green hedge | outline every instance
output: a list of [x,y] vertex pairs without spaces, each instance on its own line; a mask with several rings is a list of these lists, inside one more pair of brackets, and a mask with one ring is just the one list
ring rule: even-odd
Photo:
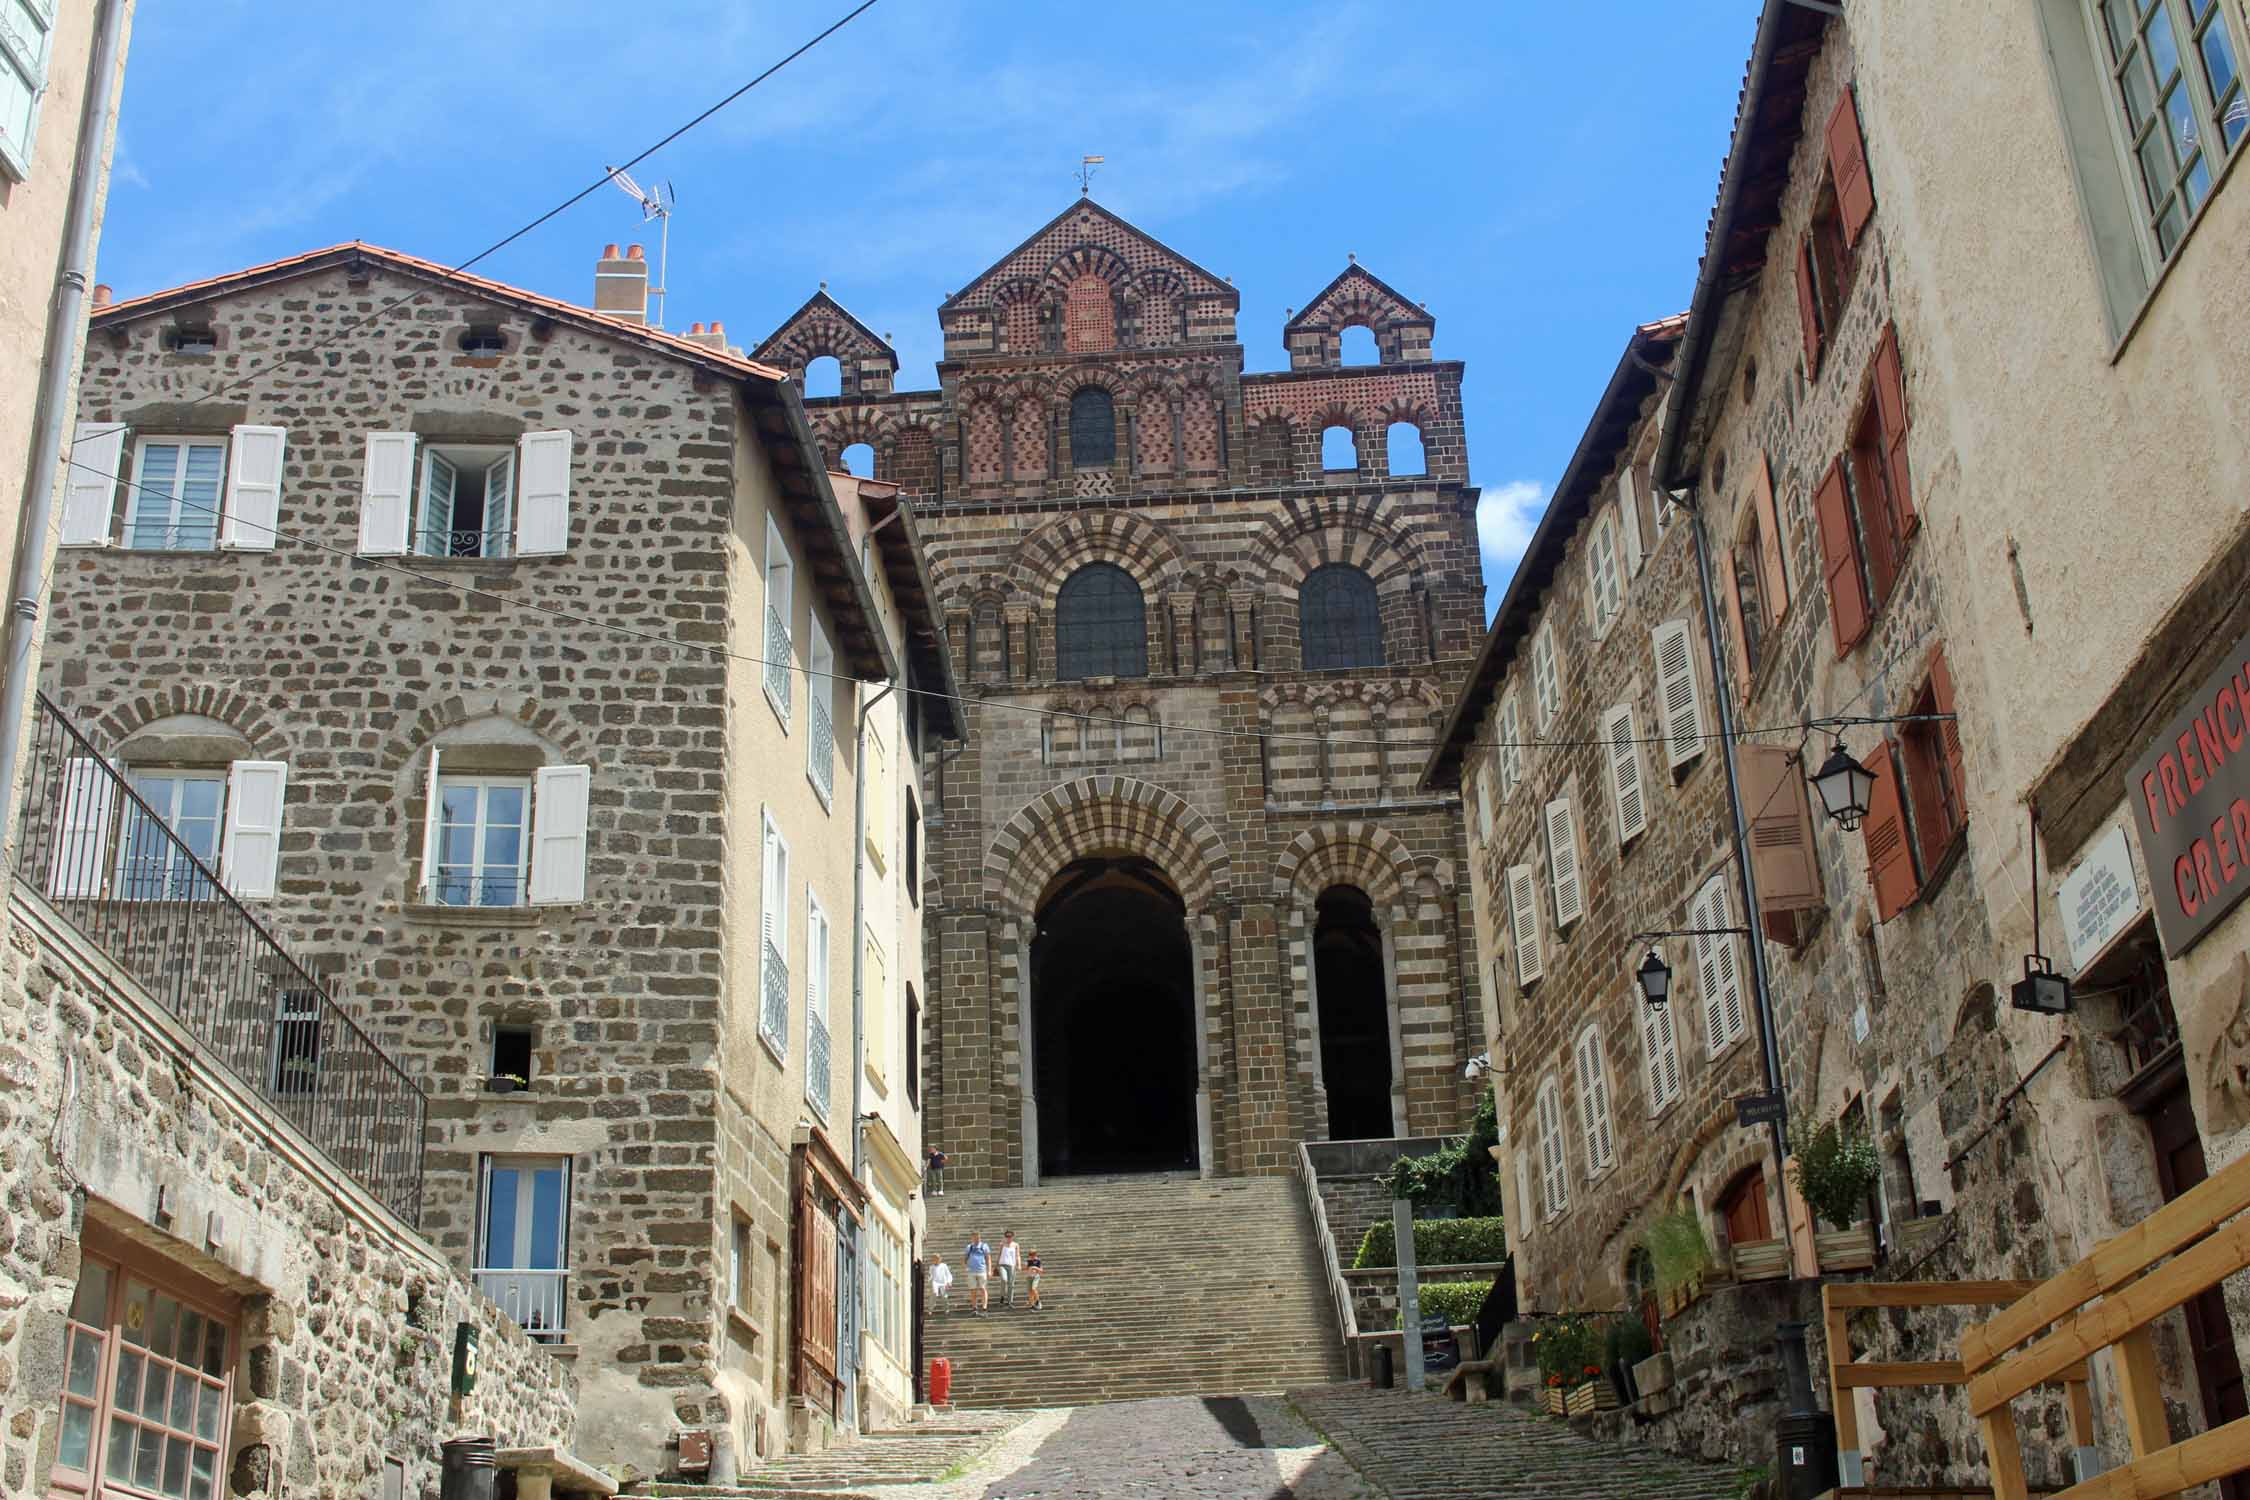
[[[1489,1283],[1448,1283],[1419,1287],[1419,1303],[1424,1319],[1442,1313],[1450,1326],[1473,1325],[1489,1290]],[[1403,1308],[1398,1326],[1404,1327]]]
[[[1506,1257],[1504,1222],[1500,1217],[1414,1221],[1414,1243],[1417,1266],[1504,1261]],[[1387,1218],[1370,1226],[1354,1258],[1353,1268],[1362,1269],[1396,1266],[1396,1251],[1393,1225]]]

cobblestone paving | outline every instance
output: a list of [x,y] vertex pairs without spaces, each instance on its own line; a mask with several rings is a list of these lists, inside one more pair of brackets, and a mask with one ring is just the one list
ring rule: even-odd
[[1113,1497],[1175,1497],[1179,1500],[1380,1500],[1380,1492],[1368,1484],[1278,1397],[1222,1398],[1177,1397],[1077,1408],[1040,1445],[1027,1463],[967,1493],[979,1500],[1109,1500]]

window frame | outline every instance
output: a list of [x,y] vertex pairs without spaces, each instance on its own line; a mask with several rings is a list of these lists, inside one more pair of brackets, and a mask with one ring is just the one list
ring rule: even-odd
[[[232,456],[232,436],[161,434],[137,434],[132,437],[134,451],[123,522],[118,544],[120,551],[156,553],[197,553],[218,551],[226,500],[227,475]],[[151,446],[175,446],[182,451],[167,497],[173,513],[165,531],[176,534],[184,530],[179,511],[184,501],[189,452],[197,448],[215,448],[220,455],[219,468],[213,479],[213,501],[208,519],[210,536],[204,545],[138,546],[133,540],[143,503],[158,490],[146,478],[147,453]]]
[[[1145,589],[1132,573],[1114,561],[1095,558],[1074,569],[1057,590],[1054,614],[1056,644],[1055,674],[1058,680],[1079,681],[1102,678],[1141,678],[1149,676],[1148,611]],[[1085,595],[1095,580],[1113,577],[1129,588],[1135,605],[1130,623],[1121,604],[1114,619],[1070,618],[1074,603],[1079,610],[1092,609],[1092,601],[1078,602],[1073,595]],[[1112,589],[1109,599],[1122,600],[1127,596]],[[1124,632],[1129,623],[1136,627],[1129,640]],[[1101,639],[1100,631],[1112,632],[1113,639]]]
[[792,679],[795,668],[793,622],[795,566],[778,523],[768,514],[762,576],[765,668],[763,674],[764,694],[786,736],[791,730],[793,708]]
[[[1305,671],[1372,670],[1387,666],[1379,588],[1371,575],[1353,563],[1333,560],[1310,570],[1298,586],[1300,665]],[[1317,663],[1313,648],[1317,638],[1323,642]]]
[[[125,797],[111,869],[113,899],[124,901],[207,901],[222,887],[217,877],[224,843],[231,777],[227,769],[172,767],[124,767],[126,782],[140,802]],[[181,826],[179,810],[189,784],[216,783],[218,797],[208,821],[211,831],[209,854],[201,852]],[[160,890],[142,892],[143,878],[131,870],[145,815],[142,803],[172,838],[157,835],[146,840],[163,859]],[[172,788],[163,806],[149,794],[153,784]],[[214,873],[208,880],[193,862],[184,862],[189,854]]]
[[[56,12],[52,0],[34,0],[29,7],[30,18],[44,27],[36,38],[23,38],[12,28],[0,27],[0,65],[20,77],[24,93],[23,136],[19,143],[9,131],[0,128],[0,174],[17,182],[28,181],[36,148],[39,119],[50,80]],[[29,47],[17,45],[28,41]]]
[[824,1124],[831,1118],[834,1093],[834,1033],[830,1026],[833,931],[827,914],[811,881],[805,884],[807,947],[804,979],[807,1038],[804,1097]]
[[1560,1084],[1557,1075],[1550,1071],[1543,1076],[1535,1097],[1535,1114],[1538,1133],[1538,1149],[1541,1157],[1542,1223],[1552,1223],[1563,1217],[1570,1208],[1570,1181]]
[[[2134,24],[2134,37],[2123,62],[2116,59],[2115,39],[2104,15],[2105,0],[2077,0],[2089,41],[2096,82],[2103,95],[2103,116],[2125,189],[2127,213],[2151,292],[2165,269],[2178,258],[2250,137],[2250,119],[2241,134],[2229,142],[2220,100],[2212,96],[2200,37],[2216,25],[2225,29],[2235,69],[2230,91],[2236,109],[2250,109],[2250,83],[2243,78],[2243,35],[2227,18],[2228,4],[2211,0],[2199,31],[2192,10],[2177,0],[2156,0]],[[2171,118],[2164,104],[2170,93],[2158,83],[2145,125],[2136,127],[2129,118],[2120,73],[2148,60],[2147,34],[2156,15],[2162,15],[2172,33],[2180,86],[2188,93],[2206,175],[2201,202],[2181,216],[2176,239],[2168,250],[2162,243],[2161,223],[2166,207],[2180,200],[2182,187],[2189,173],[2168,130]],[[2162,131],[2166,136],[2168,157],[2176,165],[2162,201],[2152,204],[2141,151]],[[2212,162],[2213,136],[2217,139],[2218,161]]]
[[761,810],[761,909],[760,992],[758,1036],[775,1061],[786,1067],[791,1029],[788,960],[788,897],[790,854],[788,843],[769,807]]
[[1598,1021],[1589,1021],[1579,1032],[1573,1043],[1574,1070],[1579,1084],[1580,1120],[1587,1153],[1586,1177],[1589,1182],[1598,1180],[1617,1165],[1616,1135],[1605,1049]]
[[[1115,466],[1119,447],[1114,393],[1099,384],[1090,383],[1080,386],[1071,393],[1067,414],[1072,468],[1074,472],[1108,470]],[[1081,444],[1082,436],[1091,437],[1097,430],[1098,425],[1105,430],[1104,440],[1095,446],[1106,449],[1098,459],[1091,459]],[[1097,424],[1091,415],[1096,404],[1091,397],[1098,397],[1105,423]],[[1081,416],[1082,400],[1088,415]]]
[[[437,823],[434,847],[436,854],[430,886],[432,904],[467,909],[515,909],[530,906],[531,857],[534,834],[534,776],[525,775],[448,772],[441,768],[432,787],[428,816]],[[445,898],[446,869],[456,867],[443,859],[448,825],[445,820],[444,793],[447,787],[476,789],[476,816],[470,824],[474,853],[468,878],[477,887],[490,878],[484,855],[486,835],[493,826],[486,817],[491,794],[495,790],[520,789],[523,809],[516,864],[516,899],[505,903],[476,900],[450,901]]]
[[834,702],[837,694],[836,655],[816,611],[808,618],[807,693],[810,720],[806,748],[806,775],[824,810],[833,813],[836,756]]
[[[479,1290],[534,1341],[550,1344],[564,1342],[569,1325],[569,1282],[572,1272],[573,1207],[577,1173],[574,1155],[557,1153],[487,1152],[479,1154],[477,1212],[472,1245],[472,1272]],[[551,1169],[560,1173],[552,1267],[496,1262],[492,1256],[492,1206],[495,1174],[503,1169],[525,1174],[512,1213],[515,1243],[507,1253],[527,1261],[537,1258],[536,1211],[526,1211],[536,1200],[538,1174]],[[536,1327],[517,1316],[486,1281],[485,1277],[529,1274],[552,1277],[555,1289],[552,1301],[553,1325]]]
[[[479,443],[421,442],[418,451],[410,497],[409,556],[431,560],[454,559],[488,561],[508,560],[515,556],[516,516],[520,464],[519,449],[514,443]],[[435,534],[428,525],[435,465],[442,464],[456,475],[449,501],[448,523],[455,519],[451,508],[458,504],[458,476],[467,466],[458,455],[477,454],[483,459],[485,521],[476,552],[453,551],[456,539],[465,534],[450,524],[443,530],[448,543],[443,551],[428,550],[427,542]],[[504,464],[508,472],[506,520],[504,526],[495,529],[491,519],[492,474]]]

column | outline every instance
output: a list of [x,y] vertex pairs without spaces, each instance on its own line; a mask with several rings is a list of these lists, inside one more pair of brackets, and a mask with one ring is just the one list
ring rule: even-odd
[[1212,955],[1214,922],[1207,913],[1197,912],[1187,922],[1190,941],[1193,994],[1193,1029],[1195,1084],[1195,1120],[1199,1177],[1209,1179],[1216,1174],[1216,1153],[1213,1107],[1214,1090],[1220,1081],[1212,1065],[1213,1049],[1211,1041],[1213,1026],[1211,987],[1208,982],[1207,965]]
[[1022,923],[1012,917],[1002,922],[998,940],[1002,1010],[1013,1021],[1004,1038],[999,1081],[1002,1091],[1013,1089],[1019,1104],[1020,1181],[1023,1186],[1038,1186],[1040,1157],[1029,940]]
[[1309,1139],[1331,1139],[1322,1047],[1315,944],[1316,920],[1310,907],[1290,911],[1288,940],[1293,981],[1300,997],[1298,1034],[1303,1041],[1299,1072],[1308,1082],[1310,1113],[1305,1134]]
[[1409,1134],[1397,963],[1397,928],[1406,919],[1403,910],[1394,908],[1376,913],[1382,943],[1382,961],[1390,1058],[1393,1131],[1399,1138]]

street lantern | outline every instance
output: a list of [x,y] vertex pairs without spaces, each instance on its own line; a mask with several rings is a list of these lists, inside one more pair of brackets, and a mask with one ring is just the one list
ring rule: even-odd
[[1650,948],[1636,972],[1636,977],[1647,1004],[1652,1008],[1662,1008],[1667,1004],[1672,971],[1655,949]]
[[2035,953],[2025,957],[2025,975],[2011,987],[2011,1002],[2015,1009],[2050,1015],[2066,1014],[2072,1007],[2071,985],[2068,978],[2056,973],[2045,955]]
[[1828,816],[1846,831],[1856,830],[1868,812],[1876,774],[1852,757],[1839,738],[1828,758],[1811,779]]

